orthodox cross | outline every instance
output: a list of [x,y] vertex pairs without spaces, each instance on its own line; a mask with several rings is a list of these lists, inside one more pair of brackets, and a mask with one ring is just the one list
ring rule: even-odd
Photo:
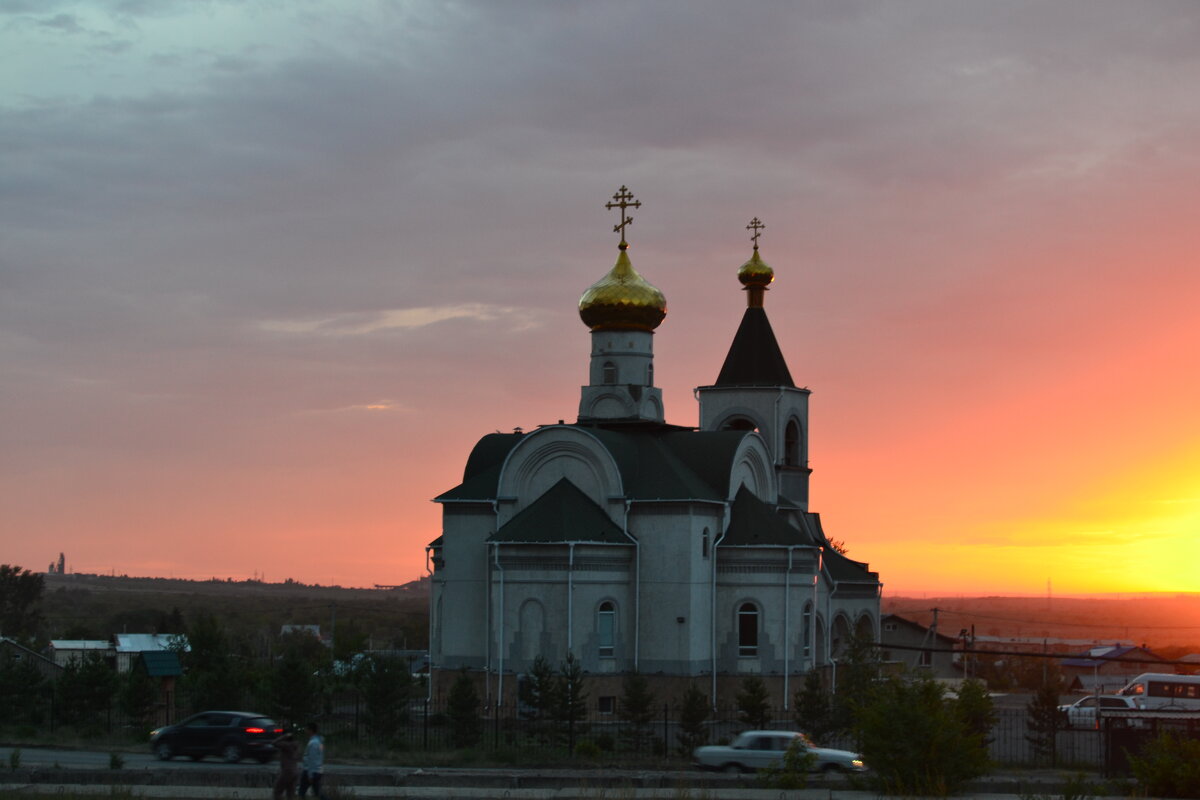
[[765,229],[765,225],[755,216],[745,228],[748,229],[753,230],[752,238],[754,249],[758,250],[758,240],[761,234],[761,230]]
[[633,222],[632,217],[626,215],[625,210],[629,207],[640,208],[641,202],[634,199],[633,195],[623,184],[617,193],[613,195],[614,202],[609,202],[604,206],[608,209],[619,208],[621,213],[621,222],[613,227],[613,231],[621,233],[620,249],[624,250],[628,247],[625,237],[625,228]]

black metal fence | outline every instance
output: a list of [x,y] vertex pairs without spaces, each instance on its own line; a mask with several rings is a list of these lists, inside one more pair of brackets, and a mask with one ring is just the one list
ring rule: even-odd
[[[482,708],[468,720],[456,719],[446,704],[419,699],[410,701],[402,713],[391,715],[392,725],[388,732],[380,733],[360,691],[349,689],[326,694],[316,717],[332,745],[345,744],[387,750],[445,751],[468,747],[489,750],[553,750],[592,754],[623,753],[644,757],[684,759],[680,708],[663,704],[648,723],[634,725],[613,714],[592,710],[574,722],[534,719],[512,707]],[[1168,730],[1193,738],[1200,738],[1200,715],[1145,719],[1132,726],[1128,720],[1107,720],[1094,729],[1064,729],[1056,733],[1050,755],[1034,746],[1025,708],[998,708],[988,745],[992,761],[1001,766],[1055,766],[1117,773],[1128,769],[1128,753],[1137,753],[1145,742]],[[45,702],[25,726],[46,730],[137,741],[166,716],[160,707],[152,718],[129,718],[115,701],[84,714],[55,704],[48,694]],[[716,709],[705,725],[709,744],[727,743],[746,727],[732,706]],[[800,728],[790,710],[777,709],[769,727],[783,730]],[[847,737],[818,743],[825,746],[855,749],[854,741]],[[194,710],[180,707],[171,716],[178,721]],[[269,705],[249,702],[247,710],[265,710]],[[304,720],[279,719],[282,724],[301,724]]]

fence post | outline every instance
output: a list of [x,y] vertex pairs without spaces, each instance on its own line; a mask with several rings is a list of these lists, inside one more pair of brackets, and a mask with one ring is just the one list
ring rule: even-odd
[[428,751],[429,747],[428,737],[429,715],[429,700],[427,696],[424,701],[423,726],[423,749]]
[[663,756],[670,752],[669,735],[669,708],[668,704],[664,702],[663,709]]

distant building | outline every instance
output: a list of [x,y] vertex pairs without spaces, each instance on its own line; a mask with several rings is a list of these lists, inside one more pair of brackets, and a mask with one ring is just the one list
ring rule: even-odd
[[1160,666],[1167,660],[1142,647],[1127,645],[1114,644],[1093,646],[1075,658],[1065,660],[1060,664],[1069,692],[1096,693],[1113,693],[1125,686],[1131,678],[1146,672],[1175,671],[1171,669],[1164,669]]
[[[778,705],[786,707],[804,672],[829,667],[855,632],[878,637],[880,587],[878,574],[831,548],[818,515],[808,510],[809,389],[796,387],[762,304],[775,272],[759,257],[756,218],[753,255],[737,273],[749,303],[714,384],[698,388],[700,429],[666,424],[661,389],[655,386],[652,339],[667,310],[664,296],[633,269],[623,237],[615,267],[583,294],[578,311],[591,336],[590,362],[576,421],[483,436],[467,459],[462,482],[435,499],[443,508],[443,534],[428,546],[433,569],[430,631],[433,692],[445,691],[443,676],[464,668],[478,674],[488,704],[511,704],[520,678],[540,656],[557,666],[570,653],[588,674],[591,695],[601,707],[611,706],[623,675],[636,671],[646,676],[665,700],[694,682],[715,700],[731,700],[744,676],[762,676]],[[608,206],[624,210],[632,198],[623,187]]]
[[129,671],[138,657],[143,654],[187,652],[190,648],[186,636],[179,634],[115,634],[114,639],[114,650],[116,657],[116,668],[118,672],[124,673]]
[[115,657],[115,648],[110,640],[98,640],[59,639],[50,641],[49,654],[54,663],[64,668],[73,660],[81,662],[92,655],[97,655],[111,662]]
[[882,616],[880,640],[882,660],[886,663],[903,665],[907,670],[921,672],[939,679],[962,678],[963,674],[959,662],[959,654],[953,651],[960,641],[893,613]]
[[52,660],[28,648],[11,638],[0,636],[0,658],[7,659],[13,662],[21,662],[32,664],[46,679],[55,680],[62,671],[63,667]]
[[280,636],[299,633],[307,634],[319,639],[321,638],[321,626],[316,624],[283,624],[280,629]]

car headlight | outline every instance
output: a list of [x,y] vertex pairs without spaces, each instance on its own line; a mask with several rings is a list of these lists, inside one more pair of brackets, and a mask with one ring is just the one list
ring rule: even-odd
[[850,761],[852,768],[859,769],[865,769],[865,763],[860,759],[854,759]]
[[156,739],[161,733],[163,729],[153,729],[149,735],[151,740]]

